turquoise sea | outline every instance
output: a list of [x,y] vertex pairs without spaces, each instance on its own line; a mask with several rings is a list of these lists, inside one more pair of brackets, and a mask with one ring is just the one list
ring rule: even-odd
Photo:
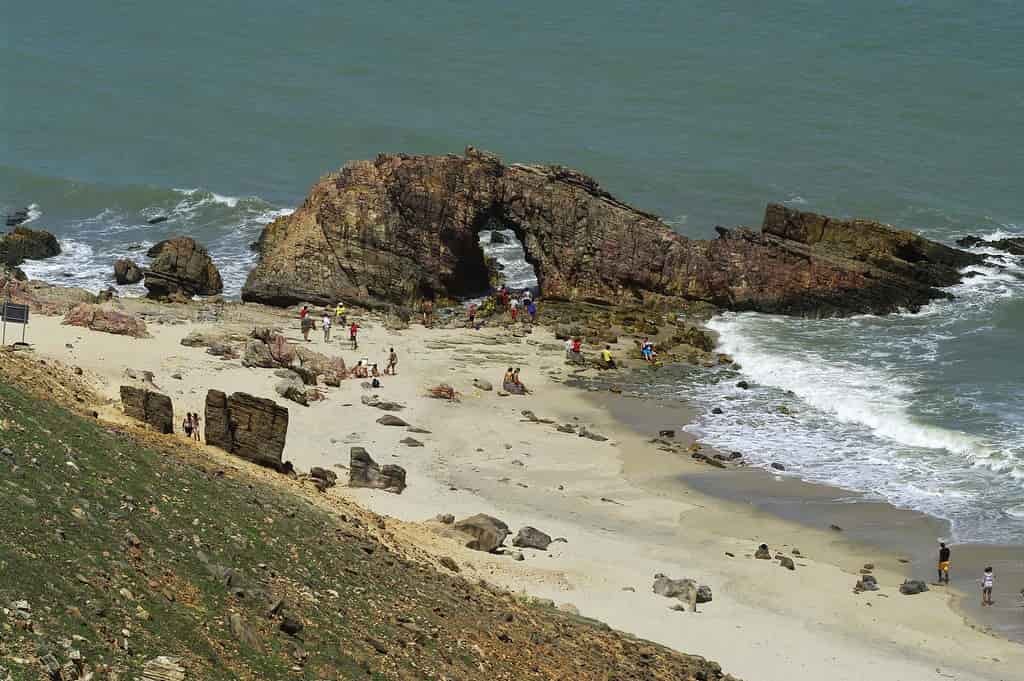
[[[687,236],[711,237],[714,225],[758,225],[766,202],[777,201],[830,214],[876,218],[948,242],[960,235],[1024,234],[1024,5],[1017,2],[751,2],[509,3],[442,1],[430,3],[205,2],[133,3],[98,1],[8,3],[0,36],[0,211],[30,206],[34,225],[57,233],[66,254],[26,268],[34,276],[96,288],[108,285],[111,260],[172,233],[189,233],[208,245],[235,294],[255,258],[246,248],[267,221],[294,208],[317,177],[349,160],[384,152],[447,153],[475,144],[514,161],[559,163],[583,169],[628,202],[658,213]],[[702,417],[695,426],[711,442],[746,451],[755,462],[784,461],[790,473],[855,489],[952,519],[957,539],[1024,542],[1024,279],[1024,262],[1008,258],[955,291],[959,299],[932,305],[920,314],[819,322],[731,314],[713,322],[755,389],[737,393],[733,378],[663,387],[707,407],[727,405],[725,418]],[[770,409],[784,401],[798,416],[784,419]],[[145,223],[160,214],[171,218],[158,226]]]

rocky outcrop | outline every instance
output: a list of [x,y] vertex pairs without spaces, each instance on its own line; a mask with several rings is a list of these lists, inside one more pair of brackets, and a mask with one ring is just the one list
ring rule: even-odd
[[144,283],[149,297],[159,299],[180,296],[190,298],[195,295],[209,296],[221,293],[224,289],[221,276],[205,248],[189,237],[179,236],[158,243],[147,252],[148,257],[155,258],[144,274]]
[[219,390],[209,390],[205,402],[205,430],[206,442],[250,461],[278,470],[285,470],[287,465],[281,461],[286,439],[289,415],[287,410],[271,400],[237,392],[229,396]]
[[349,486],[380,489],[400,495],[406,486],[406,470],[400,466],[388,464],[380,467],[363,447],[351,447],[350,452]]
[[120,285],[126,285],[135,284],[143,280],[143,271],[136,263],[125,257],[114,262],[114,274],[115,282]]
[[502,545],[509,534],[509,528],[503,521],[485,514],[477,514],[454,523],[452,527],[455,531],[467,537],[466,546],[471,549],[487,552],[492,552]]
[[969,248],[988,248],[1003,251],[1012,255],[1024,255],[1024,237],[1011,237],[1000,239],[987,240],[981,237],[975,236],[969,236],[961,239],[957,240],[957,244],[962,247]]
[[542,550],[546,550],[552,542],[552,538],[546,533],[531,526],[525,526],[518,531],[513,540],[513,546],[524,548],[532,548]]
[[147,338],[148,334],[145,322],[137,316],[119,310],[107,305],[100,305],[88,303],[80,303],[66,313],[62,323],[66,325],[77,326],[116,335],[125,335],[137,338]]
[[613,197],[592,178],[563,166],[507,165],[494,156],[469,147],[464,155],[428,156],[382,155],[373,161],[356,161],[317,182],[299,210],[268,225],[260,236],[260,260],[243,288],[243,299],[282,306],[304,301],[327,305],[336,300],[409,302],[418,298],[465,295],[488,288],[488,269],[478,242],[478,232],[495,227],[514,230],[536,272],[541,293],[547,298],[615,304],[699,301],[730,309],[817,316],[916,309],[933,298],[947,296],[939,288],[959,281],[958,268],[978,262],[981,258],[872,221],[838,220],[770,204],[761,231],[721,229],[719,239],[698,242],[676,234],[664,222]]
[[47,231],[37,230],[19,226],[0,238],[0,263],[13,268],[19,266],[26,260],[37,260],[52,257],[61,253],[61,248],[55,236]]
[[174,432],[174,422],[173,405],[170,397],[160,393],[132,386],[122,385],[120,389],[120,395],[125,415],[145,423],[158,432],[167,434]]

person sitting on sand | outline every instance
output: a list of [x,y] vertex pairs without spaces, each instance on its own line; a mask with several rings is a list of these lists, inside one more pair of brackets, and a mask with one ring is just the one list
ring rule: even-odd
[[992,594],[994,586],[994,575],[993,568],[990,566],[985,568],[981,580],[979,580],[982,588],[982,607],[994,605]]
[[509,386],[514,386],[514,375],[513,368],[509,367],[503,377],[502,382],[503,389],[507,392],[514,392]]
[[521,381],[520,376],[520,368],[516,368],[513,373],[512,382],[513,388],[514,386],[513,394],[518,394],[523,395],[530,392]]
[[389,352],[388,362],[384,371],[384,375],[397,375],[397,369],[398,357],[393,346]]
[[376,378],[381,376],[379,375],[381,375],[378,369],[378,365],[376,363],[372,365],[371,375]]
[[951,552],[944,542],[940,542],[939,556],[938,561],[938,580],[939,584],[945,583],[947,586],[949,583],[950,560]]
[[613,358],[610,345],[606,345],[604,349],[601,352],[601,357],[603,368],[608,369],[612,369],[616,368],[616,364]]

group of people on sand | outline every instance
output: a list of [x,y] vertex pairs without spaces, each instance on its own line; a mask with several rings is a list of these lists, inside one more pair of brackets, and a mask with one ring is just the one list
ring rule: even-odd
[[[322,314],[321,325],[325,344],[330,342],[331,330],[336,324],[343,327],[347,324],[347,307],[340,301],[336,306],[333,319],[329,310],[325,309]],[[299,313],[301,331],[305,342],[312,342],[308,335],[316,329],[316,324],[308,306],[303,305]],[[357,322],[353,321],[348,326],[350,343],[353,350],[358,349],[358,332],[360,328]]]
[[505,392],[518,395],[524,395],[531,392],[522,382],[520,376],[520,368],[515,368],[509,367],[504,376],[502,382],[502,386]]
[[[937,568],[939,585],[949,585],[950,581],[951,550],[944,542],[940,542]],[[981,592],[982,596],[981,605],[985,607],[994,605],[994,601],[992,596],[994,585],[995,576],[993,567],[989,566],[984,569],[981,577],[978,581],[981,588]],[[1021,595],[1024,596],[1024,590]]]
[[529,316],[531,324],[536,323],[538,309],[537,304],[530,289],[526,289],[520,294],[513,293],[506,286],[502,286],[497,295],[498,302],[502,310],[506,310],[512,322],[518,322],[522,310],[522,312]]
[[188,412],[182,424],[182,428],[187,437],[197,441],[201,441],[200,426],[200,416],[196,413]]

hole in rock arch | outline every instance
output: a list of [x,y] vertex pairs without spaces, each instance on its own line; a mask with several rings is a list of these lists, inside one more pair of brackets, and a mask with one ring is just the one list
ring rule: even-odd
[[534,267],[526,259],[524,247],[511,226],[496,218],[491,218],[481,229],[478,234],[479,244],[491,270],[491,287],[496,288],[504,285],[513,290],[529,289],[538,294],[538,279]]

